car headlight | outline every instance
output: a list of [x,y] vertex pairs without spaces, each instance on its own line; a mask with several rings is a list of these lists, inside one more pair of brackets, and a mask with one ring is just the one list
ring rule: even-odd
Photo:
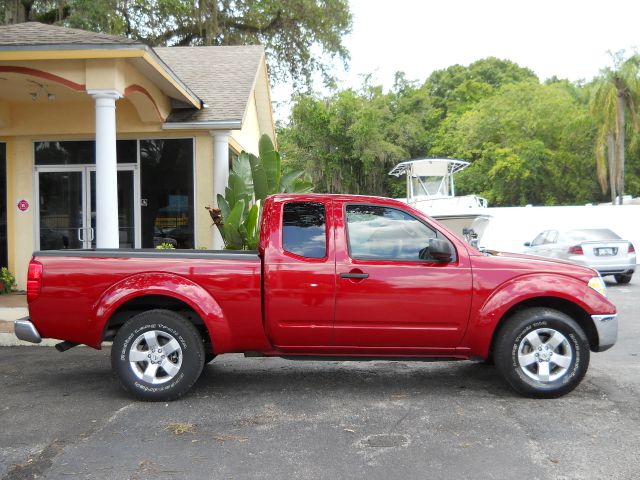
[[589,280],[588,285],[590,287],[602,295],[606,297],[607,296],[605,283],[601,276],[596,276],[598,277],[594,277]]

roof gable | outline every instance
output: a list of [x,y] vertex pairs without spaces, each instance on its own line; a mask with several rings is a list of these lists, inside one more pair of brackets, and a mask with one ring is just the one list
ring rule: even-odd
[[195,47],[158,47],[153,50],[209,107],[198,110],[188,109],[175,109],[169,117],[167,122],[217,122],[221,121],[242,122],[253,90],[260,67],[264,61],[264,48],[260,46],[199,46]]

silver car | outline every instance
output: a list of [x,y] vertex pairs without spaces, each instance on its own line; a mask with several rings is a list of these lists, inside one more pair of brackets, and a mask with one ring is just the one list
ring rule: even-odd
[[609,229],[573,229],[571,230],[545,230],[535,237],[533,241],[524,243],[527,248],[526,253],[539,256],[568,260],[597,270],[601,276],[613,275],[618,283],[629,283],[636,268],[636,253],[632,243],[622,239]]

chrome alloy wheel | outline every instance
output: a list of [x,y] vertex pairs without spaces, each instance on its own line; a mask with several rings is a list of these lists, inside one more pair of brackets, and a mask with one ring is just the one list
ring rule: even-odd
[[163,384],[173,379],[179,372],[182,364],[183,356],[182,348],[177,340],[170,334],[166,332],[157,330],[152,330],[144,333],[136,338],[133,342],[129,351],[128,357],[131,369],[138,379],[153,384]]
[[573,360],[574,352],[567,338],[559,331],[549,328],[540,328],[530,332],[520,342],[518,348],[518,360],[520,368],[528,377],[541,382],[554,382],[566,374]]

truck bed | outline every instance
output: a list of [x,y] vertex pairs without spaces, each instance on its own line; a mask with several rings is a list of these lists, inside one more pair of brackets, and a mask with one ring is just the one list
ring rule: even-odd
[[[30,305],[31,317],[39,319],[38,327],[44,336],[100,347],[105,329],[105,323],[118,309],[127,308],[127,300],[144,289],[153,298],[148,301],[162,307],[158,297],[171,295],[168,301],[181,301],[201,317],[206,317],[212,309],[222,311],[229,326],[228,338],[220,340],[218,352],[243,346],[246,350],[264,348],[266,342],[261,317],[261,261],[257,251],[228,251],[133,249],[97,249],[93,250],[55,250],[34,252],[34,259],[43,265],[42,292]],[[145,300],[136,299],[138,305]]]

